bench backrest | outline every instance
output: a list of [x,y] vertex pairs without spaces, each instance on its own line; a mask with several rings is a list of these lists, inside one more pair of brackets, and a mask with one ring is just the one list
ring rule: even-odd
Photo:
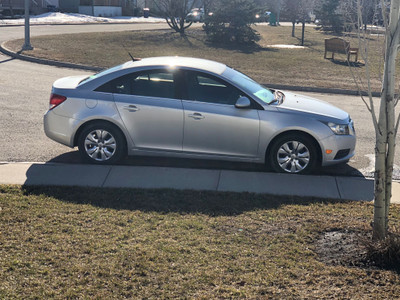
[[346,54],[349,50],[350,46],[350,43],[340,38],[331,38],[329,39],[325,39],[325,50],[328,51],[333,52],[342,53]]

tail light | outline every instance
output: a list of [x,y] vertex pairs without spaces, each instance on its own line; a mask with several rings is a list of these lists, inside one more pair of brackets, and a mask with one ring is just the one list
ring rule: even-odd
[[49,110],[51,110],[59,105],[64,102],[67,98],[67,97],[61,95],[55,94],[52,93],[50,96],[50,103]]

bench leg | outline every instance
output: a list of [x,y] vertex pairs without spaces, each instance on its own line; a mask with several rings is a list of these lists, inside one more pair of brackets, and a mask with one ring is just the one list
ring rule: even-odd
[[350,61],[351,55],[354,55],[355,57],[354,63],[355,62],[359,61],[358,60],[358,53],[354,53],[352,54],[348,53],[348,61]]
[[334,59],[334,52],[332,52],[332,54],[331,58],[327,58],[327,55],[328,51],[325,51],[324,58],[325,59]]

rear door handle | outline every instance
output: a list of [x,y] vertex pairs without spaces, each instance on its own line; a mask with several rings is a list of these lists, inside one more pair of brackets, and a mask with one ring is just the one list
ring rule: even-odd
[[191,114],[188,115],[188,116],[196,120],[204,119],[205,117],[200,113],[196,113],[198,112]]
[[124,109],[129,111],[130,112],[138,111],[140,109],[134,105],[129,105],[127,106],[122,107],[124,108]]

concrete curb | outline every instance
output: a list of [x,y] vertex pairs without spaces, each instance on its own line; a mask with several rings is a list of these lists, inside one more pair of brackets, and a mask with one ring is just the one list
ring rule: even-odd
[[[88,71],[92,71],[97,72],[102,70],[105,68],[96,67],[85,65],[69,63],[38,58],[21,54],[6,48],[5,44],[7,41],[0,44],[0,52],[17,59],[23,60],[35,63],[48,65],[67,68],[78,69]],[[310,87],[287,85],[283,85],[267,83],[263,83],[263,85],[274,89],[286,90],[295,91],[305,92],[324,93],[330,94],[353,95],[355,96],[360,95],[360,91],[342,89],[322,88]],[[372,97],[380,97],[381,92],[372,92]],[[365,96],[369,95],[365,91],[361,91],[361,95]]]
[[[167,188],[181,190],[202,190],[228,192],[245,192],[285,196],[311,197],[315,198],[364,201],[372,201],[374,197],[374,181],[370,179],[355,177],[300,175],[281,174],[261,172],[254,172],[227,170],[216,170],[181,168],[136,166],[121,166],[117,165],[105,166],[78,164],[46,163],[15,163],[5,162],[0,164],[0,184],[7,184],[55,186],[75,186],[109,188],[129,188],[160,189]],[[393,192],[392,203],[400,204],[400,182],[393,182]]]

